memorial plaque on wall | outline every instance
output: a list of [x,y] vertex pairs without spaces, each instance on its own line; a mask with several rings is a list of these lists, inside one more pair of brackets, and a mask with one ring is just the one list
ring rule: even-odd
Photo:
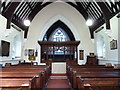
[[79,58],[80,60],[84,60],[84,50],[79,50]]
[[34,49],[29,49],[28,52],[28,56],[34,56]]
[[1,40],[1,55],[4,56],[9,56],[10,48],[10,42],[5,41]]

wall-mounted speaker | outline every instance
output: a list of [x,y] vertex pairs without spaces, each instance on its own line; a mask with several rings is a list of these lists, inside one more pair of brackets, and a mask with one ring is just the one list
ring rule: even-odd
[[107,19],[106,22],[106,29],[110,29],[110,20]]

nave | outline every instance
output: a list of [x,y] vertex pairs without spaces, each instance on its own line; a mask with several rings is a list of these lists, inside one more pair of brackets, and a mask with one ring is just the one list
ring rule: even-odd
[[[120,0],[0,0],[0,35],[0,89],[5,90],[40,90],[58,88],[64,89],[83,90],[120,90]],[[64,80],[60,80],[63,76],[59,79],[55,79],[54,73],[58,74],[62,69],[65,75]],[[36,65],[32,65],[30,62],[36,63]],[[71,60],[77,62],[77,64],[73,62],[72,64]],[[27,25],[26,25],[25,21],[28,21]],[[20,63],[24,61],[24,63]]]

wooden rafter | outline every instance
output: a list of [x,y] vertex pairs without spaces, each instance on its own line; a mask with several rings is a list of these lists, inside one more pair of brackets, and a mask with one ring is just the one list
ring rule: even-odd
[[41,6],[42,2],[38,2],[37,4],[28,17],[31,21],[32,21],[32,20],[37,13],[43,8],[53,2],[47,2],[42,5]]
[[10,8],[8,7],[12,4],[11,3],[10,1],[6,6],[6,1],[8,0],[4,0],[4,1],[2,4],[3,9],[2,12],[3,14],[7,8]]
[[[93,33],[95,29],[96,29],[101,25],[106,22],[106,23],[108,23],[107,21],[115,15],[120,12],[120,1],[118,2],[113,2],[115,3],[111,2],[110,3],[104,2],[83,2],[86,0],[84,0],[81,2],[77,2],[77,0],[73,0],[76,2],[71,2],[68,0],[64,2],[70,5],[80,12],[80,13],[85,19],[86,21],[89,17],[90,18],[94,20],[94,25],[90,27],[91,37],[93,37]],[[13,2],[16,0],[12,0],[12,2],[8,2],[7,6],[6,3],[6,2],[1,3],[0,7],[1,6],[2,7],[1,11],[2,9],[2,15],[6,17],[7,19],[7,28],[10,28],[10,25],[11,21],[17,25],[24,30],[25,30],[26,36],[27,36],[28,27],[25,27],[23,24],[23,20],[27,18],[31,20],[29,21],[32,21],[36,14],[42,9],[48,5],[54,2],[54,0],[49,0],[51,1],[45,2],[43,3],[44,0],[39,0],[35,2]],[[100,0],[103,1],[105,0]],[[61,0],[63,1],[65,0]]]
[[91,2],[89,2],[85,10],[87,11],[91,4]]
[[0,15],[1,13],[2,4],[0,0],[0,2]]
[[5,28],[10,28],[10,24],[15,10],[17,6],[18,6],[20,2],[10,2],[9,8],[6,8],[2,14],[3,15],[7,18],[7,27]]
[[19,20],[21,19],[16,16],[17,19],[12,19],[12,22],[20,28],[25,31],[29,28],[23,25],[23,21],[21,20]]
[[97,2],[97,3],[101,9],[103,13],[105,19],[109,19],[109,18],[112,14],[108,8],[105,4],[104,2]]
[[88,17],[88,15],[84,8],[82,6],[80,2],[76,2],[77,5],[76,5],[71,2],[65,2],[72,6],[80,12],[80,15],[81,13],[86,20]]
[[[36,14],[43,8],[53,2],[47,2],[42,5],[41,6],[42,2],[38,2],[30,14],[29,14],[28,18],[31,22],[32,21]],[[25,30],[25,36],[24,36],[26,39],[27,35],[28,30]]]
[[28,6],[31,10],[32,11],[33,10],[29,2],[26,2]]
[[102,15],[97,19],[96,23],[95,21],[93,25],[89,27],[90,29],[91,34],[90,32],[91,35],[91,38],[94,38],[94,31],[106,22],[104,21],[103,16],[104,15]]

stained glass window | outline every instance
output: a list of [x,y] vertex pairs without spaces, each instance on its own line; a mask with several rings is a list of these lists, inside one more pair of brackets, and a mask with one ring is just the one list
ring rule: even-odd
[[66,41],[70,41],[70,40],[67,34],[66,33],[62,28],[58,27],[51,35],[49,39],[49,41],[55,41],[59,42]]

